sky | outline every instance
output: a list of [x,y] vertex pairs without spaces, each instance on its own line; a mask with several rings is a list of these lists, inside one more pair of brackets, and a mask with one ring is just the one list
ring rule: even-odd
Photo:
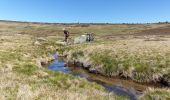
[[40,22],[61,23],[78,23],[76,22],[85,23],[144,23],[161,22],[170,21],[170,0],[1,0],[0,5],[0,20],[8,20],[21,21]]

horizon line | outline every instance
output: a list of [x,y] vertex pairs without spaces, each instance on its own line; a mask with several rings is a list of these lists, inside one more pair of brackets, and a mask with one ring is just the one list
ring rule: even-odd
[[8,20],[4,19],[6,20],[0,19],[1,22],[13,22],[22,23],[26,23],[41,24],[108,24],[112,25],[117,24],[140,24],[138,25],[143,24],[170,24],[170,21],[165,21],[151,22],[122,22],[118,23],[106,22],[46,22],[32,21],[28,21],[14,20]]

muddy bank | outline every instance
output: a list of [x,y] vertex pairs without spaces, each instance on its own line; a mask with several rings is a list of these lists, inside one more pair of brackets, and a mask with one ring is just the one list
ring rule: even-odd
[[134,75],[129,75],[125,72],[121,71],[117,73],[119,74],[115,74],[117,75],[112,76],[103,72],[103,71],[100,70],[102,69],[96,69],[95,67],[91,67],[93,66],[89,64],[84,64],[83,62],[77,61],[67,61],[68,66],[73,66],[80,67],[88,71],[89,73],[96,74],[103,76],[107,78],[118,78],[120,79],[132,81],[136,83],[143,84],[150,86],[162,88],[163,87],[170,87],[170,81],[168,75],[159,75],[156,77],[152,79],[149,79],[149,77],[147,82],[142,82],[144,81],[137,80],[134,78],[132,77],[140,77],[140,75],[143,77],[146,75],[142,74],[138,74],[140,73],[135,72],[131,73]]
[[[164,74],[162,74],[158,73],[157,75],[155,74],[156,75],[151,77],[153,78],[150,78],[146,75],[142,73],[140,73],[133,71],[131,74],[131,75],[125,71],[117,71],[117,74],[110,75],[113,73],[107,73],[103,71],[101,67],[95,67],[89,63],[82,61],[74,60],[70,60],[66,58],[65,57],[67,56],[61,58],[64,59],[65,59],[65,64],[69,66],[73,66],[80,67],[88,71],[89,73],[96,74],[109,78],[116,78],[114,77],[126,80],[130,80],[140,84],[144,84],[157,87],[170,87],[170,77],[168,75]],[[52,56],[50,57],[41,58],[39,61],[40,64],[39,65],[41,64],[41,67],[47,67],[49,63],[53,62],[55,60]],[[143,80],[145,80],[147,81],[142,81],[142,80],[136,79],[136,77],[140,77],[141,78],[141,76]]]
[[85,68],[74,66],[76,65],[71,65],[65,66],[65,62],[62,60],[56,60],[52,62],[48,67],[49,70],[58,71],[60,71],[67,74],[71,74],[71,75],[86,79],[87,80],[90,82],[94,82],[104,87],[106,91],[110,92],[108,93],[113,93],[122,96],[126,96],[131,100],[136,100],[141,96],[148,86],[139,84],[136,83],[128,80],[122,80],[118,78],[111,78],[100,75],[99,74],[89,73],[89,71],[84,69]]

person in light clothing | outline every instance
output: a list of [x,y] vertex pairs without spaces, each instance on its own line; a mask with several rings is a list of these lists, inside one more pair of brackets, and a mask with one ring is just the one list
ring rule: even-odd
[[54,55],[54,59],[57,60],[58,60],[59,56],[59,53],[57,48],[56,51]]

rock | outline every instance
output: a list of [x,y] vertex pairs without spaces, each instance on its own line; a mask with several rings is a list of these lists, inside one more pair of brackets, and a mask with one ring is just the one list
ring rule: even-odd
[[98,74],[97,73],[99,72],[94,68],[89,68],[89,72],[92,73]]
[[87,38],[86,35],[81,35],[81,36],[74,39],[74,43],[77,44],[86,42]]

